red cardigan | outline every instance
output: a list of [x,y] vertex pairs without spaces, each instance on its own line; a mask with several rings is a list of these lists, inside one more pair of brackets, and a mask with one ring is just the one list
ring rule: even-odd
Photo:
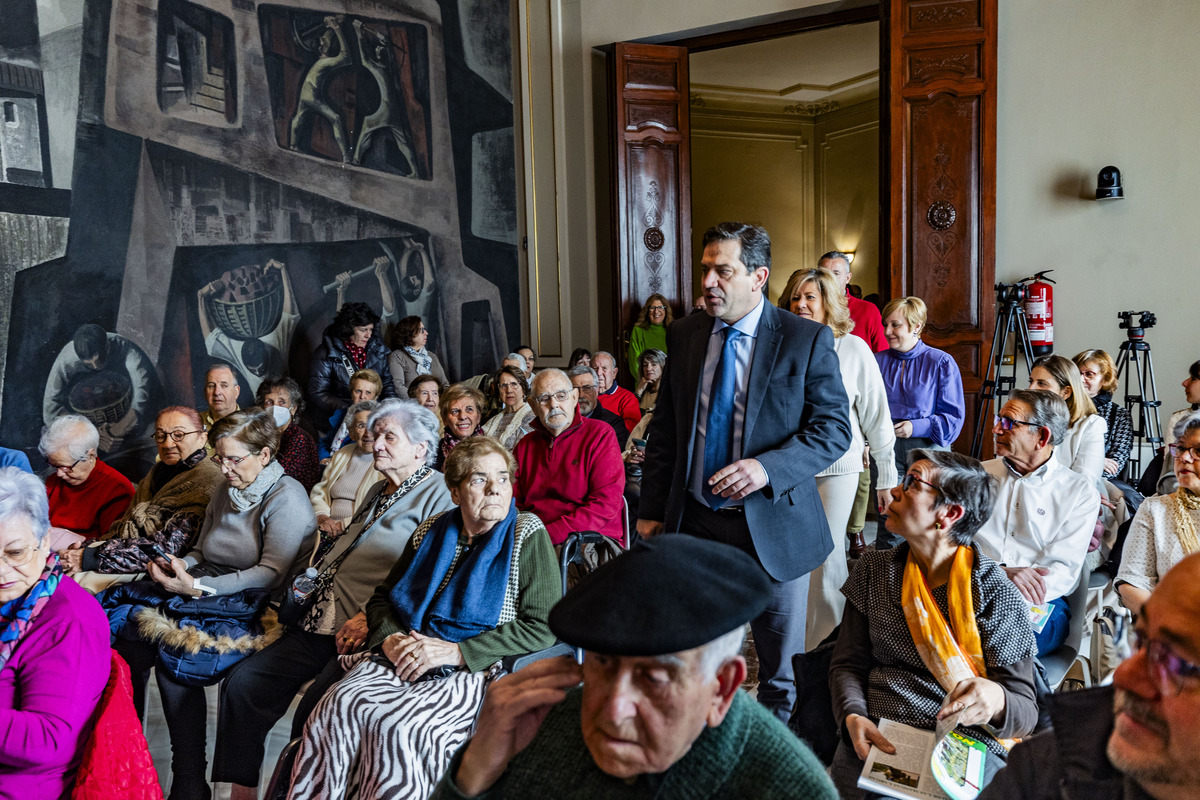
[[847,299],[850,315],[855,324],[853,332],[865,341],[871,348],[872,352],[881,352],[889,348],[885,335],[880,311],[873,303],[854,297],[847,292]]
[[593,530],[624,543],[622,516],[625,476],[623,462],[614,429],[606,423],[584,417],[577,407],[572,424],[557,437],[552,437],[538,419],[531,423],[532,431],[521,439],[513,452],[518,465],[518,476],[514,483],[514,499],[519,510],[535,514],[545,525],[553,544],[559,545],[574,531]]
[[50,522],[52,526],[67,529],[89,538],[94,538],[107,532],[111,525],[127,511],[135,492],[133,484],[123,475],[99,459],[86,481],[78,486],[71,486],[55,473],[46,479]]

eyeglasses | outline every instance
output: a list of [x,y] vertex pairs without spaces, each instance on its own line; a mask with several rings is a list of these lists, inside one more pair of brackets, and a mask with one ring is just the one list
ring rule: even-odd
[[571,391],[560,390],[551,394],[543,394],[534,398],[542,407],[548,407],[552,398],[559,403],[564,403],[571,394]]
[[56,465],[51,462],[48,462],[50,467],[59,473],[71,473],[75,467],[82,462],[87,459],[91,452],[77,459],[71,465]]
[[248,454],[240,457],[222,457],[218,455],[214,455],[209,458],[212,462],[220,467],[236,467],[253,454]]
[[185,436],[201,433],[204,433],[203,429],[194,431],[179,431],[177,430],[168,432],[160,430],[156,430],[153,436],[154,441],[158,443],[164,443],[168,437],[174,442],[178,443],[182,441]]
[[1194,686],[1200,674],[1200,666],[1175,654],[1166,643],[1135,631],[1135,640],[1137,651],[1145,651],[1146,674],[1155,684],[1160,694],[1167,696],[1176,696],[1190,686]]
[[650,313],[656,312],[660,312],[665,311],[665,306],[652,306],[647,308]]
[[1190,447],[1185,447],[1177,443],[1174,443],[1167,446],[1173,458],[1180,458],[1186,453],[1190,453],[1194,461],[1200,461],[1200,446]]
[[929,487],[941,498],[942,492],[939,487],[929,482],[919,478],[915,475],[911,473],[907,473],[902,478],[900,484],[903,492],[907,493],[914,483],[919,483]]
[[1036,428],[1041,427],[1038,423],[1030,422],[1014,419],[1010,417],[1002,415],[996,415],[994,418],[993,427],[999,425],[1002,431],[1011,431],[1015,425],[1022,425]]
[[31,545],[20,549],[11,549],[3,551],[0,555],[0,560],[12,568],[20,568],[26,566],[33,560],[38,548]]

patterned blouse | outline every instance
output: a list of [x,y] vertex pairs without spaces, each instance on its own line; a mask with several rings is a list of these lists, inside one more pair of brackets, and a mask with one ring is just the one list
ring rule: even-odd
[[[868,715],[873,719],[886,718],[917,727],[932,729],[946,691],[926,668],[915,646],[900,602],[903,577],[909,547],[905,544],[890,550],[864,553],[842,590],[849,604],[867,618],[872,659],[865,686]],[[1000,567],[976,549],[976,566],[971,575],[972,597],[987,669],[1006,667],[1036,655],[1036,646],[1026,603]],[[965,730],[1003,758],[1007,753],[990,733],[979,726]],[[943,615],[948,615],[947,584],[932,589],[932,596]]]

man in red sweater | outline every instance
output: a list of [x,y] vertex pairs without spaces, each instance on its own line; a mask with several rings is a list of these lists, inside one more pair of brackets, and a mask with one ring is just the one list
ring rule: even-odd
[[97,428],[85,417],[78,415],[64,415],[55,419],[44,429],[38,448],[54,472],[46,480],[51,525],[72,531],[90,539],[105,533],[127,510],[135,492],[133,484],[124,476],[97,458],[99,436]]
[[599,382],[599,403],[605,408],[623,419],[627,429],[630,433],[640,420],[642,415],[637,397],[629,390],[616,384],[617,368],[615,359],[609,352],[599,351],[592,356],[592,365],[597,374]]
[[830,251],[820,257],[817,267],[828,269],[838,281],[846,297],[851,317],[855,324],[853,332],[868,343],[874,353],[887,350],[889,346],[885,337],[880,311],[874,304],[855,297],[849,293],[848,288],[852,276],[848,254],[838,251]]
[[557,547],[574,531],[595,531],[623,543],[625,538],[622,521],[624,481],[624,467],[614,430],[606,423],[586,418],[578,412],[578,393],[564,372],[548,368],[535,376],[529,400],[537,419],[531,423],[532,431],[521,439],[514,450],[519,472],[514,487],[514,498],[518,509],[537,515],[545,524],[553,544]]

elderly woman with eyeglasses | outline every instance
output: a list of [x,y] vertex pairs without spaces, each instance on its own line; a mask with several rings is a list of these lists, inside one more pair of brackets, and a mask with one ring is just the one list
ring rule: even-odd
[[368,647],[337,686],[328,692],[309,718],[294,769],[290,800],[393,797],[417,800],[428,797],[456,750],[467,740],[489,683],[503,673],[501,659],[546,648],[554,641],[547,622],[549,610],[559,595],[558,567],[546,529],[536,515],[518,512],[513,497],[514,457],[495,439],[478,435],[457,445],[446,462],[445,481],[457,508],[422,521],[392,569],[367,603]]
[[532,430],[531,424],[535,416],[533,410],[526,401],[529,393],[529,386],[523,372],[514,366],[504,366],[494,375],[493,386],[501,402],[502,408],[483,425],[483,433],[497,439],[511,452],[521,438]]
[[1178,421],[1171,434],[1174,442],[1167,446],[1179,487],[1171,494],[1149,496],[1141,503],[1133,520],[1126,540],[1115,584],[1123,604],[1137,615],[1163,575],[1185,557],[1200,550],[1200,448],[1200,412],[1193,412]]
[[0,794],[23,800],[56,800],[69,795],[110,671],[109,624],[96,600],[64,574],[57,555],[50,550],[48,508],[44,485],[34,476],[13,467],[0,468],[0,729],[3,733],[3,745],[0,749]]
[[[281,587],[301,552],[310,552],[317,524],[306,491],[296,480],[286,475],[275,457],[279,446],[280,433],[271,414],[258,407],[237,411],[218,420],[207,435],[216,452],[212,458],[224,476],[227,485],[212,498],[195,545],[183,558],[170,557],[170,573],[152,561],[147,565],[151,578],[167,591],[185,597],[236,594],[248,589],[276,589]],[[172,797],[181,800],[211,796],[206,782],[205,735],[206,702],[203,688],[184,685],[160,669],[155,671],[172,745]],[[162,642],[155,639],[168,634],[163,631],[146,640],[117,639],[116,649],[130,665],[135,704],[141,716],[144,712],[146,682]]]
[[129,581],[146,570],[147,557],[140,547],[157,543],[168,555],[180,555],[190,549],[201,528],[209,501],[225,482],[220,470],[206,455],[206,434],[198,412],[192,407],[172,406],[159,411],[153,436],[157,444],[158,461],[138,484],[130,508],[97,540],[58,551],[64,571],[89,591],[96,592],[116,583]]
[[430,468],[438,439],[437,417],[413,401],[391,399],[380,404],[368,413],[366,441],[373,454],[375,480],[343,532],[328,551],[313,557],[312,564],[322,577],[309,613],[297,625],[289,625],[280,639],[236,665],[224,679],[213,770],[213,782],[231,782],[233,800],[255,799],[268,731],[284,715],[302,684],[315,677],[292,721],[292,738],[299,737],[309,713],[328,687],[345,673],[336,658],[362,649],[368,634],[367,602],[400,556],[419,523],[453,508],[452,497],[440,474]]
[[38,448],[54,472],[46,480],[45,490],[48,496],[51,527],[68,530],[89,539],[102,535],[125,514],[135,493],[133,485],[129,479],[98,459],[99,432],[91,421],[80,415],[64,415],[53,420],[43,430]]
[[986,746],[985,779],[990,780],[1007,759],[1007,740],[1029,734],[1038,720],[1034,676],[1035,645],[1026,603],[1001,568],[973,544],[974,535],[991,514],[994,490],[992,479],[977,460],[953,452],[918,449],[911,453],[912,462],[899,487],[893,488],[885,525],[904,540],[897,548],[863,554],[843,589],[847,602],[829,673],[836,722],[844,731],[830,773],[843,799],[865,797],[856,782],[872,744],[889,753],[892,747],[876,724],[881,717],[931,731],[943,717],[961,712],[958,725]]

